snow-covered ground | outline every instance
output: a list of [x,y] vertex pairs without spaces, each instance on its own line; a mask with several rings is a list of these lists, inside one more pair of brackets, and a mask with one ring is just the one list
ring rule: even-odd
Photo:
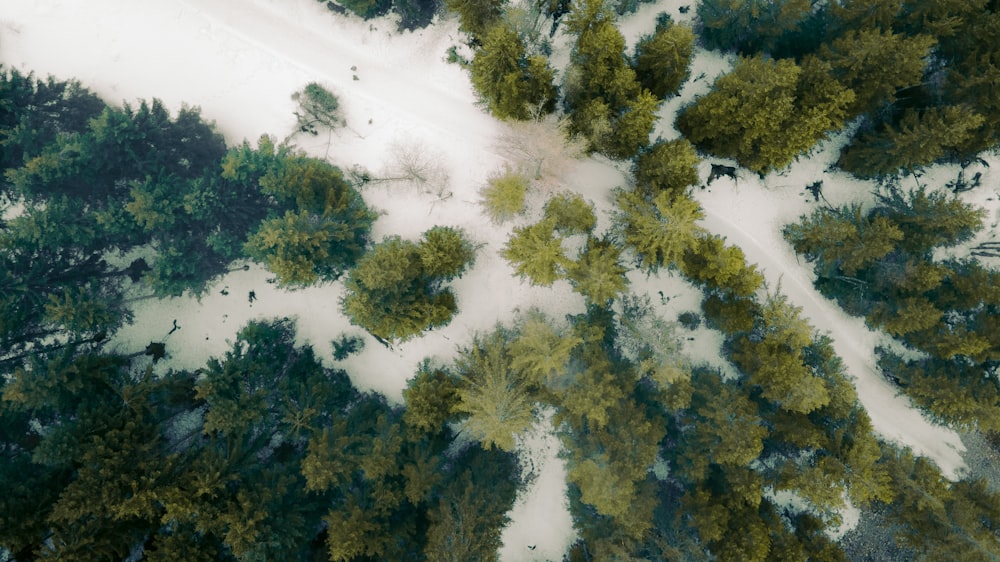
[[[216,122],[230,144],[268,133],[282,139],[294,131],[292,93],[314,80],[336,92],[345,108],[348,127],[331,135],[293,137],[300,147],[346,168],[359,164],[379,176],[403,152],[415,150],[439,168],[435,185],[377,184],[364,188],[365,201],[385,213],[375,224],[375,239],[394,233],[413,239],[436,223],[463,227],[480,247],[475,267],[454,285],[461,311],[450,325],[388,350],[368,337],[365,350],[342,363],[358,387],[380,391],[395,401],[424,357],[446,362],[473,334],[514,318],[516,311],[538,306],[554,317],[583,310],[583,302],[564,282],[543,290],[514,279],[511,269],[497,254],[515,223],[493,226],[480,212],[477,193],[490,173],[505,164],[496,142],[504,127],[477,106],[465,71],[445,61],[448,48],[464,43],[454,20],[446,19],[425,30],[399,35],[390,18],[368,22],[334,15],[312,0],[16,0],[0,4],[0,62],[23,70],[78,79],[111,103],[157,97],[174,109],[185,103],[202,107],[203,116]],[[793,166],[786,175],[721,181],[696,195],[708,214],[704,226],[743,247],[750,260],[759,263],[772,288],[779,286],[820,331],[829,332],[879,433],[933,459],[951,477],[963,467],[962,445],[955,433],[929,422],[875,373],[873,351],[879,337],[812,289],[809,264],[800,263],[780,237],[779,228],[814,206],[802,187],[823,177],[825,194],[834,204],[866,196],[872,187],[841,176],[824,175],[830,152],[822,152]],[[332,360],[329,342],[343,332],[363,334],[340,314],[341,283],[292,292],[280,291],[267,281],[267,272],[253,267],[227,275],[199,301],[189,298],[137,302],[135,324],[112,343],[129,352],[165,338],[175,318],[181,329],[167,338],[170,368],[196,368],[209,356],[221,354],[237,329],[252,317],[296,316],[301,340],[312,343],[321,357]],[[559,447],[543,420],[524,441],[523,461],[534,467],[536,479],[522,492],[504,536],[503,560],[558,559],[575,537],[565,505],[565,467],[557,455]],[[581,192],[603,212],[611,208],[610,189],[625,184],[624,165],[588,158],[567,174],[562,185]],[[708,90],[714,78],[729,67],[732,59],[699,50],[689,81],[679,96],[665,103],[655,135],[674,137],[673,114],[680,106]],[[648,293],[666,319],[697,307],[698,297],[687,285],[668,276],[650,278],[632,273],[633,288]],[[653,29],[655,13],[666,11],[681,20],[678,0],[664,0],[621,22],[629,43]],[[697,345],[686,345],[694,360],[708,361],[719,340],[702,328]],[[565,56],[566,41],[557,35],[552,45]]]

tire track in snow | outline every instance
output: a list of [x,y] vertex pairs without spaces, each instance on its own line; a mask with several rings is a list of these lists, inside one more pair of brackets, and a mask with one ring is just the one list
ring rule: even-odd
[[734,221],[735,212],[753,212],[754,207],[745,204],[728,211],[712,197],[698,198],[706,214],[701,224],[711,232],[725,236],[739,245],[751,263],[756,263],[772,289],[780,287],[791,303],[802,308],[802,314],[818,330],[828,329],[835,351],[842,360],[846,373],[853,379],[859,400],[870,416],[874,430],[886,439],[909,446],[915,453],[933,459],[945,475],[954,480],[966,466],[962,456],[965,448],[956,432],[928,421],[906,396],[900,395],[877,371],[874,359],[874,344],[877,335],[865,326],[862,319],[847,316],[836,304],[820,294],[801,268],[788,267],[772,248],[785,248],[784,240],[768,240],[765,245]]

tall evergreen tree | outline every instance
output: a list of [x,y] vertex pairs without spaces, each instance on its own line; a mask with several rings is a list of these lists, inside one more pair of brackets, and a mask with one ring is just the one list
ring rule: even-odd
[[784,235],[798,253],[804,254],[808,259],[817,261],[817,270],[823,276],[833,276],[838,270],[851,276],[893,251],[905,235],[894,221],[885,217],[866,215],[858,205],[837,210],[819,209],[808,218],[802,217],[802,222],[784,227]]
[[637,189],[648,197],[654,197],[661,191],[667,191],[674,195],[680,195],[689,187],[699,184],[698,164],[700,160],[693,146],[687,139],[678,139],[670,141],[657,141],[646,151],[642,152],[637,156],[633,172]]
[[675,24],[667,20],[664,24],[658,26],[654,33],[644,37],[636,44],[634,63],[637,78],[643,87],[659,98],[664,99],[674,94],[688,78],[694,38],[691,28],[683,24]]
[[555,230],[562,234],[567,236],[575,234],[589,234],[596,225],[596,218],[592,204],[588,202],[579,194],[570,192],[562,192],[550,198],[544,205],[544,219],[551,222]]
[[615,27],[613,13],[601,0],[581,0],[573,9],[567,21],[567,28],[579,36],[571,55],[571,66],[567,72],[566,99],[571,111],[571,131],[589,139],[591,150],[599,151],[615,158],[629,158],[648,144],[659,100],[642,87],[624,55],[625,44],[623,36]]
[[906,109],[897,123],[888,123],[859,135],[844,150],[838,163],[840,167],[860,177],[877,177],[915,171],[938,161],[961,154],[985,121],[984,117],[966,107],[953,107],[930,108],[924,111]]
[[403,240],[398,237],[387,238],[362,257],[349,273],[345,286],[347,291],[342,302],[343,309],[353,323],[367,330],[377,337],[390,341],[406,341],[427,329],[447,324],[457,309],[454,295],[449,288],[442,286],[445,282],[461,275],[471,263],[474,256],[473,249],[458,230],[448,227],[436,227],[424,233],[424,239],[418,243]]
[[769,52],[774,49],[778,41],[783,35],[792,31],[811,14],[811,6],[808,0],[780,0],[776,1],[758,0],[705,0],[698,5],[697,12],[701,22],[700,34],[709,48],[724,50],[734,49],[747,55],[762,51]]
[[684,196],[674,197],[669,191],[662,191],[650,202],[637,192],[620,191],[616,197],[618,211],[615,221],[626,245],[635,252],[643,268],[649,271],[655,271],[662,267],[676,267],[688,249],[693,247],[706,232],[695,223],[703,216],[701,208],[694,200]]
[[678,116],[677,126],[691,142],[703,149],[718,155],[735,158],[742,164],[761,174],[785,167],[829,132],[842,126],[847,116],[847,108],[854,98],[851,91],[843,88],[829,87],[818,92],[814,90],[816,73],[807,72],[790,60],[770,61],[758,56],[740,60],[732,72],[718,79],[710,93],[698,99]]
[[515,228],[511,237],[501,254],[514,267],[517,274],[528,279],[531,283],[543,286],[549,286],[562,277],[564,268],[568,266],[569,260],[565,255],[562,246],[562,237],[556,235],[554,220],[548,219],[528,226]]
[[586,246],[579,258],[567,267],[567,277],[576,292],[583,294],[589,302],[599,306],[605,304],[626,290],[629,280],[624,276],[627,270],[619,263],[622,250],[607,238],[598,239],[594,238],[589,238]]
[[849,115],[856,115],[874,110],[884,104],[895,101],[897,92],[901,89],[919,84],[931,49],[936,43],[932,37],[920,35],[910,37],[876,29],[859,29],[849,31],[820,50],[818,57],[831,64],[834,78],[855,92],[855,97],[848,107]]
[[483,44],[477,51],[470,68],[472,83],[493,114],[500,119],[523,119],[534,118],[552,111],[555,106],[556,91],[553,83],[553,74],[544,57],[527,55],[525,44],[516,31],[502,22],[491,26],[483,39]]
[[508,349],[507,334],[498,328],[491,335],[474,339],[471,346],[463,350],[456,364],[457,374],[461,377],[458,389],[459,400],[454,407],[455,411],[468,416],[463,427],[486,448],[496,447],[509,453],[515,448],[515,437],[529,428],[534,420],[534,405],[522,375],[511,367],[512,357]]

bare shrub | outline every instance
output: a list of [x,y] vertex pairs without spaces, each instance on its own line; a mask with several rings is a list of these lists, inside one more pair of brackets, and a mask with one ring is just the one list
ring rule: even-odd
[[567,121],[551,115],[538,120],[507,122],[507,130],[499,137],[498,148],[504,155],[514,161],[517,167],[527,175],[543,185],[552,185],[557,183],[577,159],[582,158],[586,153],[586,142],[569,134]]
[[390,145],[388,163],[380,176],[376,177],[370,177],[368,181],[374,183],[388,182],[408,184],[417,187],[421,192],[433,195],[439,199],[449,199],[453,193],[448,189],[450,177],[444,165],[445,159],[444,155],[421,144],[414,140],[408,139],[395,141]]

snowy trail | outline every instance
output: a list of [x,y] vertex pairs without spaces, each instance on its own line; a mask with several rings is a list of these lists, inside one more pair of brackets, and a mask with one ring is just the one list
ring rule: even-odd
[[178,4],[208,18],[216,28],[215,32],[229,33],[256,49],[270,54],[322,81],[329,82],[352,97],[382,108],[393,108],[393,112],[424,132],[432,131],[468,146],[488,146],[497,128],[496,120],[470,106],[473,99],[445,87],[442,82],[433,83],[417,72],[417,67],[389,59],[377,48],[337,36],[320,34],[289,19],[286,5],[268,7],[260,2],[245,2],[240,10],[232,10],[232,3],[225,0],[173,0]]
[[[738,190],[718,189],[710,193],[701,193],[698,198],[706,214],[701,224],[712,232],[724,236],[742,248],[749,262],[757,264],[772,291],[778,288],[788,297],[790,302],[802,308],[802,313],[816,329],[828,332],[848,374],[853,377],[859,400],[870,415],[874,430],[887,439],[910,446],[916,453],[933,459],[946,476],[955,479],[966,465],[961,455],[965,448],[956,432],[928,421],[909,399],[901,395],[877,372],[874,357],[877,334],[866,327],[862,319],[847,316],[837,305],[820,294],[814,287],[806,269],[795,263],[796,258],[780,234],[781,226],[773,213],[780,207],[776,201],[760,201],[776,195],[755,184],[753,190],[742,185]],[[757,235],[747,231],[750,226],[765,227],[753,229]]]

